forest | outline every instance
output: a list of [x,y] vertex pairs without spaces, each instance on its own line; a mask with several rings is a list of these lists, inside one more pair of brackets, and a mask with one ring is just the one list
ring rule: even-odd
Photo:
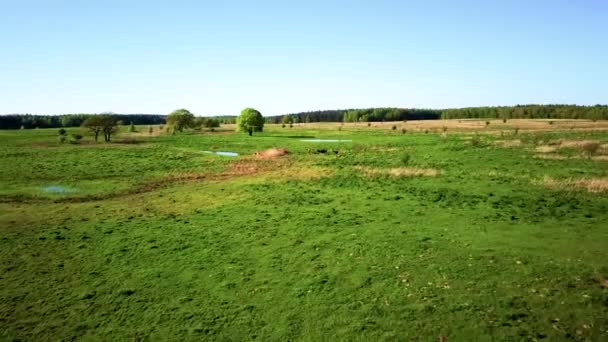
[[[12,114],[7,115],[0,115],[0,129],[20,129],[74,127],[81,126],[84,121],[93,114],[75,114],[53,115]],[[111,114],[115,116],[119,124],[150,125],[165,124],[166,115],[146,114]]]
[[[491,106],[447,109],[388,108],[347,109],[335,110],[322,110],[272,116],[265,116],[266,123],[276,124],[281,123],[338,122],[369,122],[419,120],[483,118],[516,119],[573,119],[608,120],[608,105],[585,106],[573,105],[543,105],[531,104],[525,105],[489,107]],[[11,114],[9,115],[0,115],[0,129],[18,129],[71,127],[80,126],[90,114],[39,115],[23,114]],[[124,124],[146,125],[165,124],[166,115],[150,114],[113,114]],[[236,116],[212,116],[223,124],[235,124]]]

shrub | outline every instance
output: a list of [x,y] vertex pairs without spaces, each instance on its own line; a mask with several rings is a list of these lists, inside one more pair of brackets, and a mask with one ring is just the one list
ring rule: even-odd
[[370,127],[371,125],[370,121],[369,123],[368,121],[367,126]]
[[129,130],[127,131],[132,132],[137,132],[135,125],[132,122],[129,127]]
[[401,162],[403,166],[407,166],[410,163],[411,159],[411,155],[407,153],[406,153],[401,156]]
[[518,129],[517,127],[513,129],[514,136],[515,135],[517,135],[519,131],[519,127]]
[[553,125],[554,124],[554,120],[553,122],[552,120],[548,122],[550,124],[548,125]]
[[289,128],[292,128],[293,126],[293,124],[291,123],[289,123]]
[[503,118],[502,122],[503,120],[503,123],[507,123],[507,118]]
[[78,144],[79,142],[83,137],[81,134],[71,134],[68,139],[67,141],[71,144]]
[[65,143],[67,138],[65,135],[61,135],[57,138],[59,138],[59,142],[61,143]]
[[285,128],[286,126],[286,124],[282,124],[282,128]]
[[590,157],[596,154],[600,148],[602,146],[597,142],[586,142],[588,143],[584,143],[581,147],[585,153],[586,154]]
[[58,134],[64,136],[62,135],[66,135],[67,131],[63,128],[62,128],[58,130]]
[[406,134],[407,130],[404,128],[401,129],[402,134]]
[[490,124],[490,121],[486,121],[485,124],[487,128]]
[[392,127],[392,130],[396,130],[397,128],[396,124],[395,126],[394,124]]
[[149,126],[148,132],[150,133],[148,134],[152,134],[154,130],[153,126]]
[[424,133],[427,134],[429,133],[429,130],[427,129],[425,129]]
[[443,132],[447,132],[448,128],[448,127],[444,125],[443,127],[442,125],[442,130]]
[[471,142],[472,146],[477,147],[481,146],[482,141],[481,140],[480,136],[477,134],[476,134],[472,137]]

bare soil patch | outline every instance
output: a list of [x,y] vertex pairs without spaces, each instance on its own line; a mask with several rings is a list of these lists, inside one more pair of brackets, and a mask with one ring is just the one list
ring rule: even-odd
[[589,192],[594,193],[603,193],[608,192],[608,178],[593,178],[573,179],[557,180],[547,177],[541,182],[546,186],[564,190],[570,190],[583,189]]
[[287,155],[289,153],[287,149],[281,148],[271,148],[263,151],[259,151],[255,153],[255,157],[259,159],[269,160],[270,159],[275,159],[279,157]]
[[381,176],[404,177],[413,177],[424,176],[431,177],[436,176],[440,173],[438,170],[430,168],[403,167],[397,168],[391,168],[383,169],[379,168],[361,167],[356,168],[361,171],[367,176]]

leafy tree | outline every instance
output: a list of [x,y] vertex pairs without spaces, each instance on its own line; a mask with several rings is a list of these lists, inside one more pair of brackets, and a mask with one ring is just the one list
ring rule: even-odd
[[252,108],[245,108],[237,119],[237,126],[239,130],[249,132],[247,133],[251,136],[255,130],[259,132],[263,131],[263,128],[265,120],[264,119],[260,112]]
[[108,142],[111,140],[111,135],[116,131],[117,121],[115,117],[107,114],[101,115],[93,115],[89,117],[83,122],[82,126],[90,130],[94,134],[95,140],[97,143],[99,134],[103,132],[105,141]]
[[182,132],[186,128],[193,128],[195,123],[195,117],[191,112],[186,109],[179,109],[174,111],[168,115],[166,120],[168,125],[172,126],[176,131]]
[[82,126],[86,128],[90,131],[91,131],[94,136],[95,142],[97,142],[99,134],[103,131],[104,126],[103,125],[103,121],[101,117],[101,115],[93,115],[89,117],[82,123]]
[[292,117],[289,115],[284,115],[281,119],[281,124],[288,124],[292,123]]

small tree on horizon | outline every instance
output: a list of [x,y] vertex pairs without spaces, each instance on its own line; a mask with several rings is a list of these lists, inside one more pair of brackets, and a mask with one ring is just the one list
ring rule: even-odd
[[168,125],[172,126],[176,132],[177,131],[181,132],[186,128],[192,128],[195,123],[195,117],[191,112],[186,109],[182,108],[174,111],[168,115],[166,120]]
[[237,124],[238,130],[244,131],[248,132],[249,136],[252,136],[254,131],[258,132],[262,132],[265,120],[264,119],[260,112],[252,108],[246,108],[241,111],[240,115],[237,119]]
[[115,117],[111,115],[105,114],[99,115],[91,115],[83,122],[82,126],[88,129],[93,133],[95,141],[97,142],[99,134],[103,132],[105,141],[108,142],[111,140],[111,135],[116,131],[117,121]]

